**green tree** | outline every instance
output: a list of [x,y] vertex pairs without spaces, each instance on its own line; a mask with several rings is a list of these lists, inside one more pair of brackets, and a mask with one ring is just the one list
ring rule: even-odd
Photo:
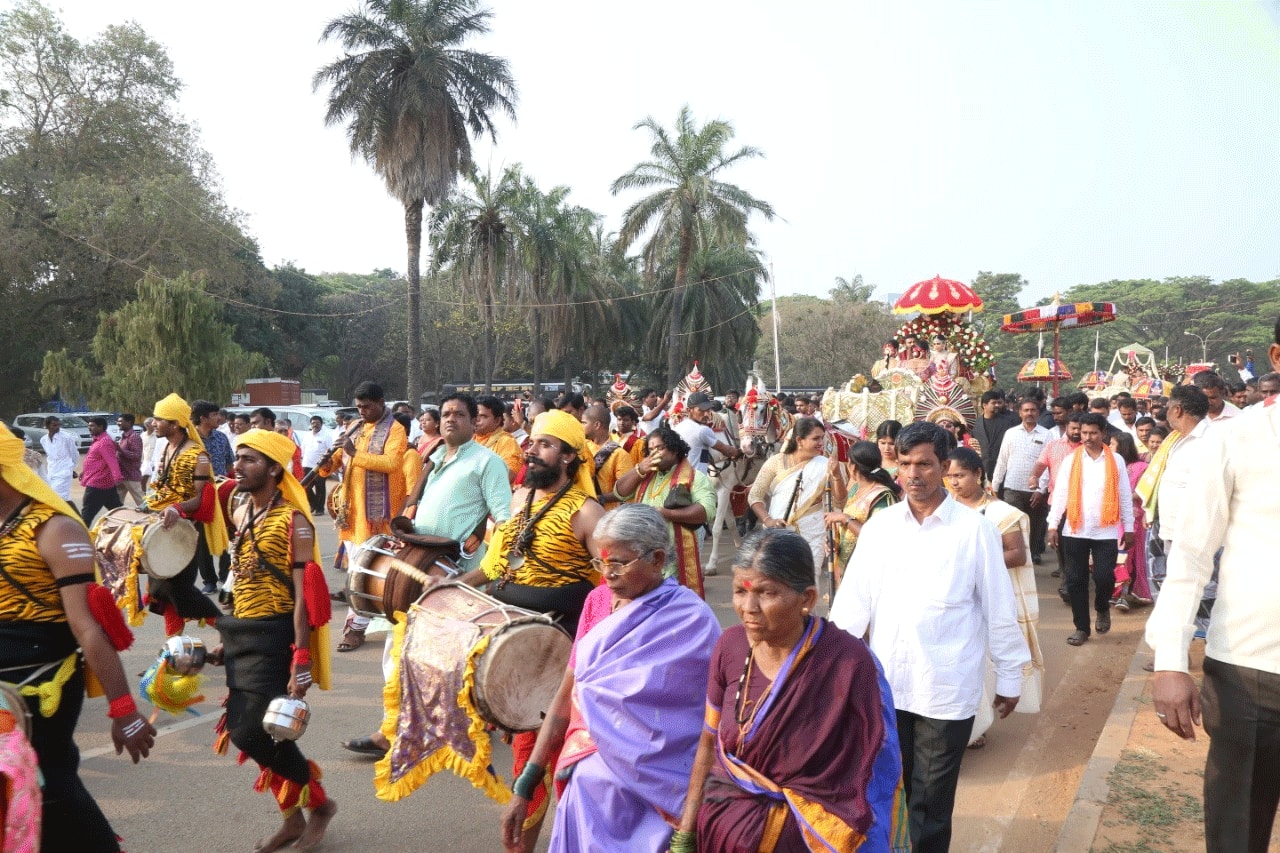
[[[805,387],[836,387],[859,373],[866,374],[881,354],[881,346],[901,324],[901,318],[893,316],[880,302],[854,302],[838,297],[827,299],[810,296],[788,296],[777,299],[780,329],[782,384]],[[774,359],[773,350],[771,304],[762,306],[759,322],[761,332],[755,351],[755,358],[765,376],[772,376]]]
[[613,194],[633,189],[651,192],[625,211],[618,244],[624,251],[645,233],[650,234],[642,250],[647,275],[652,279],[660,263],[674,254],[675,266],[667,315],[667,381],[674,386],[683,372],[681,355],[684,326],[684,303],[691,260],[696,250],[706,250],[710,244],[728,248],[749,245],[751,241],[747,225],[751,212],[758,212],[772,221],[774,208],[744,190],[720,179],[725,170],[738,162],[763,155],[757,148],[744,146],[731,153],[725,150],[735,135],[730,122],[712,119],[699,128],[687,104],[677,116],[673,133],[649,116],[634,127],[648,131],[651,137],[650,160],[638,164],[611,184]]
[[1011,383],[1025,359],[1019,355],[1026,351],[1028,336],[1015,336],[1000,331],[1004,316],[1026,307],[1019,302],[1019,296],[1029,283],[1019,273],[993,273],[980,270],[970,285],[982,299],[984,304],[983,311],[973,315],[972,324],[980,332],[991,347],[997,370],[997,382]]
[[266,365],[262,355],[246,352],[231,339],[231,329],[219,319],[221,309],[197,280],[186,274],[170,280],[150,273],[136,286],[136,299],[102,317],[92,345],[92,359],[76,358],[65,349],[46,353],[41,380],[41,392],[49,396],[61,391],[64,397],[85,397],[97,408],[126,411],[144,411],[157,400],[174,391],[189,399],[225,400]]
[[837,276],[834,281],[835,285],[829,293],[833,300],[842,300],[852,303],[867,303],[875,292],[875,284],[865,284],[861,274],[856,274],[850,280]]
[[[407,251],[407,320],[410,331],[421,326],[420,259],[424,205],[436,206],[447,197],[460,171],[473,168],[470,135],[497,137],[493,117],[497,111],[514,118],[516,87],[505,59],[461,47],[470,39],[488,33],[491,14],[474,0],[364,0],[359,9],[328,22],[321,39],[339,41],[345,55],[320,69],[313,78],[313,88],[329,85],[326,125],[345,123],[351,152],[371,165],[404,208]],[[407,335],[406,379],[408,399],[416,399],[422,390],[419,372],[421,337],[415,332]]]

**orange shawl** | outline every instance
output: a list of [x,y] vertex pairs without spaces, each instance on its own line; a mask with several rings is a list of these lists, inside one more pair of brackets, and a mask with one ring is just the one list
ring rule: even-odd
[[[1120,520],[1118,469],[1112,449],[1104,445],[1102,451],[1106,461],[1105,479],[1102,499],[1100,523],[1103,527],[1117,524]],[[1069,490],[1068,494],[1067,515],[1069,528],[1073,533],[1079,531],[1083,525],[1082,475],[1084,447],[1082,444],[1072,455],[1072,468],[1068,486]]]

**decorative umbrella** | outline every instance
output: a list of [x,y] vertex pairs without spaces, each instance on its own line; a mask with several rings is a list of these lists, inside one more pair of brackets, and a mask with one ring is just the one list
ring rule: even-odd
[[[1061,304],[1059,295],[1055,294],[1053,301],[1048,305],[1021,310],[1004,316],[1001,330],[1015,334],[1040,332],[1052,330],[1054,337],[1054,362],[1059,360],[1059,334],[1061,329],[1083,327],[1114,321],[1118,316],[1113,302],[1084,302]],[[1059,380],[1054,377],[1054,396],[1059,393]]]
[[1140,399],[1148,399],[1155,396],[1168,397],[1174,387],[1173,383],[1162,379],[1144,378],[1136,382],[1131,392],[1133,397]]
[[1054,382],[1056,386],[1059,381],[1071,381],[1072,375],[1066,366],[1056,359],[1040,357],[1026,362],[1017,375],[1017,380],[1027,382]]
[[1091,390],[1103,388],[1108,386],[1110,382],[1110,374],[1105,371],[1096,370],[1088,373],[1082,378],[1078,385],[1079,388]]
[[984,309],[982,299],[967,285],[959,281],[943,279],[938,275],[933,278],[913,284],[894,304],[893,309],[894,314],[920,313],[932,315],[946,313],[980,312]]

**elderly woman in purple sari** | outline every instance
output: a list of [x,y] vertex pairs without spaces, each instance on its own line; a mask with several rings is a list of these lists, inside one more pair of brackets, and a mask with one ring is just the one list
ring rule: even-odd
[[750,850],[782,853],[910,850],[893,701],[880,665],[864,642],[811,613],[817,598],[812,553],[804,539],[787,530],[765,529],[746,540],[733,564],[733,604],[742,624],[725,630],[713,653],[707,691],[706,717],[680,826],[669,846],[672,853]]
[[554,774],[559,798],[549,849],[556,853],[596,850],[665,851],[680,815],[701,732],[706,674],[721,629],[711,609],[697,594],[662,575],[669,551],[669,528],[657,509],[641,504],[624,504],[603,516],[593,534],[597,555],[593,562],[605,581],[587,597],[568,667],[560,689],[548,712],[529,761],[513,785],[514,796],[502,820],[503,843],[508,851],[526,851],[522,828],[528,798],[547,770],[547,759],[560,747]]

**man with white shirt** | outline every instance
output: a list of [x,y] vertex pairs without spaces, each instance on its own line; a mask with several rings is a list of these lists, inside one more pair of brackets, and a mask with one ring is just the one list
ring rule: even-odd
[[[1132,494],[1124,462],[1106,443],[1107,423],[1100,415],[1091,412],[1081,420],[1081,446],[1065,459],[1056,478],[1056,485],[1048,520],[1050,545],[1063,550],[1066,584],[1076,630],[1066,639],[1070,645],[1079,646],[1089,639],[1090,629],[1088,594],[1091,561],[1093,566],[1095,627],[1100,636],[1110,630],[1110,600],[1114,590],[1118,545],[1122,535],[1126,550],[1132,548],[1134,523]],[[1066,522],[1060,537],[1057,527],[1065,516]]]
[[955,793],[960,767],[982,692],[985,663],[989,656],[996,672],[995,710],[1002,719],[1015,709],[1021,692],[1022,667],[1032,659],[1017,622],[1015,599],[997,528],[986,517],[954,501],[942,486],[945,461],[953,442],[945,430],[926,421],[905,426],[895,441],[905,501],[876,513],[862,528],[851,562],[831,608],[830,620],[853,635],[866,638],[883,665],[894,696],[912,848],[917,853],[937,853],[949,847]]
[[61,422],[59,418],[51,415],[45,419],[47,434],[39,438],[46,457],[46,480],[58,495],[74,507],[71,497],[72,482],[79,459],[79,454],[76,441],[71,435],[61,430]]
[[730,459],[739,459],[743,452],[738,448],[718,440],[714,432],[708,425],[712,418],[712,413],[715,403],[707,394],[699,392],[690,395],[686,401],[686,417],[673,427],[689,447],[688,460],[696,470],[705,475],[711,460],[710,452],[713,448]]
[[1202,371],[1192,377],[1192,384],[1203,391],[1209,402],[1208,420],[1217,422],[1238,416],[1241,410],[1228,400],[1229,393],[1226,383],[1218,373],[1210,371]]
[[[332,432],[325,428],[321,417],[317,415],[310,418],[308,431],[297,436],[301,450],[301,462],[305,473],[309,473],[318,466],[325,455],[333,445],[334,439]],[[312,515],[322,515],[325,510],[326,488],[326,478],[316,476],[306,489]]]
[[1051,438],[1048,430],[1038,424],[1040,405],[1035,398],[1027,398],[1020,403],[1018,412],[1021,423],[1007,431],[1002,442],[991,482],[1000,498],[1028,515],[1030,519],[1030,548],[1033,562],[1040,565],[1045,547],[1047,504],[1047,477],[1042,478],[1036,489],[1028,490],[1027,485],[1030,473]]
[[[1185,739],[1194,740],[1203,702],[1205,731],[1211,738],[1204,775],[1205,842],[1208,850],[1266,852],[1280,800],[1280,624],[1274,616],[1280,608],[1280,575],[1275,570],[1274,532],[1280,510],[1280,406],[1272,405],[1256,416],[1238,419],[1227,426],[1215,426],[1199,444],[1196,464],[1187,488],[1195,497],[1195,511],[1181,514],[1176,548],[1171,552],[1165,586],[1147,625],[1146,639],[1155,651],[1153,694],[1156,714],[1169,729]],[[1188,651],[1201,592],[1209,580],[1220,548],[1218,599],[1208,633],[1200,696],[1188,671]],[[1273,369],[1280,370],[1280,321],[1269,353]]]

